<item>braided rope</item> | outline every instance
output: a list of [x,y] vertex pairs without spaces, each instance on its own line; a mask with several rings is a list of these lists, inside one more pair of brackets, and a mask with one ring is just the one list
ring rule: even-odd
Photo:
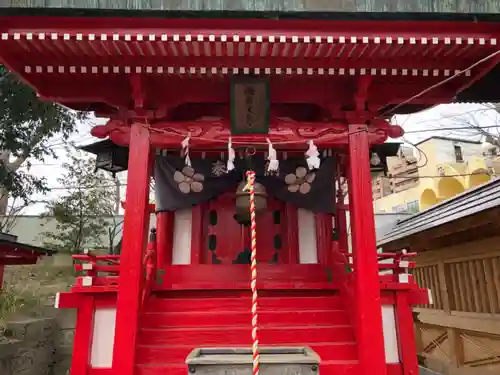
[[250,202],[251,234],[251,280],[252,302],[252,307],[251,311],[252,315],[252,339],[253,343],[252,347],[253,363],[253,368],[252,375],[258,375],[259,371],[260,359],[258,347],[259,342],[258,337],[258,324],[257,301],[258,297],[256,281],[257,283],[257,266],[256,253],[257,249],[256,242],[256,224],[255,201],[255,193],[254,189],[255,183],[255,171],[249,171],[246,173],[247,183],[245,190],[249,190]]

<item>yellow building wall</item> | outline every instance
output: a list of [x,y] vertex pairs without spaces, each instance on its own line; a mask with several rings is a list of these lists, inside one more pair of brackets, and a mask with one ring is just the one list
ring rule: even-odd
[[[419,181],[418,185],[409,189],[383,197],[374,201],[374,206],[375,212],[393,212],[399,207],[406,206],[412,202],[418,201],[420,211],[424,210],[446,199],[448,199],[469,189],[480,185],[490,180],[491,176],[487,174],[488,168],[484,157],[471,156],[465,162],[459,163],[440,163],[437,149],[439,140],[430,139],[430,140],[419,145],[419,147],[425,155],[421,155],[416,149],[416,156],[418,161],[419,171]],[[387,164],[391,165],[389,159]],[[440,174],[444,176],[439,179]]]

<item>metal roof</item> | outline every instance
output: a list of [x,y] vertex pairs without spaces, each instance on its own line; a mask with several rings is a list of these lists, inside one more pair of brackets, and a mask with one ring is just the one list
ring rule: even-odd
[[494,180],[444,201],[422,212],[413,215],[407,219],[399,221],[396,226],[377,241],[377,246],[382,246],[417,233],[419,233],[489,209],[500,206],[500,177]]
[[0,4],[0,8],[13,11],[30,10],[45,14],[50,12],[58,14],[71,11],[83,14],[93,12],[99,14],[112,12],[116,13],[127,11],[126,15],[150,12],[160,13],[181,13],[185,16],[195,17],[197,13],[251,13],[254,17],[259,16],[276,17],[289,15],[294,16],[324,18],[346,13],[354,17],[360,13],[359,17],[370,15],[377,17],[388,17],[393,14],[408,18],[437,19],[466,18],[473,20],[472,16],[493,15],[500,11],[500,4],[495,0],[463,0],[459,2],[436,0],[421,1],[407,0],[393,0],[389,2],[381,2],[370,0],[343,1],[301,0],[270,0],[248,1],[223,0],[157,1],[131,0],[104,0],[100,1],[92,0],[85,1],[63,0],[3,0]]

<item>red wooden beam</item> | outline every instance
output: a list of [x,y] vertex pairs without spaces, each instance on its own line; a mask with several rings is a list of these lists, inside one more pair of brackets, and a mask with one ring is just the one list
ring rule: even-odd
[[403,375],[418,375],[418,363],[416,354],[418,353],[416,346],[414,329],[413,314],[408,295],[408,293],[400,292],[396,294],[396,307],[395,309],[398,335],[402,366],[403,366]]
[[408,292],[408,304],[411,305],[421,305],[428,304],[430,303],[429,298],[429,293],[428,289],[420,288],[416,289],[413,289]]
[[18,256],[20,257],[0,257],[0,265],[23,265],[36,264],[38,259],[38,257],[32,257],[34,256],[28,257],[24,257]]
[[295,264],[299,264],[299,249],[298,218],[297,207],[289,203],[286,203],[285,208],[286,227],[286,231],[287,237],[286,242],[289,254],[288,263],[292,265]]
[[[75,108],[80,108],[88,102],[101,116],[109,118],[118,116],[136,119],[150,119],[165,118],[169,112],[185,103],[210,103],[214,105],[229,102],[226,77],[215,80],[185,78],[168,75],[152,75],[156,84],[151,84],[149,79],[147,87],[148,109],[132,108],[132,102],[125,93],[130,92],[127,79],[117,80],[122,75],[84,74],[50,74],[50,86],[46,86],[47,74],[27,74],[19,73],[26,76],[32,86],[37,87],[42,93],[43,98],[64,103]],[[282,77],[270,77],[272,107],[280,103],[314,103],[324,108],[330,103],[337,103],[344,106],[352,105],[351,99],[346,99],[345,92],[350,90],[358,78],[357,76],[334,76],[330,77],[298,76]],[[387,104],[396,104],[440,81],[443,77],[431,77],[396,77],[382,80],[377,76],[369,96],[369,101],[375,109]],[[440,87],[413,100],[412,104],[431,105],[443,102],[448,102],[455,91],[448,87]],[[166,91],[168,87],[176,86],[175,95]],[[466,82],[469,77],[459,77],[457,83]],[[292,84],[297,89],[293,90],[286,89]],[[70,79],[74,84],[69,86],[65,83]],[[336,119],[336,113],[331,116]],[[96,91],[96,87],[103,88]],[[372,104],[379,103],[378,107]]]
[[31,258],[41,256],[46,254],[41,253],[37,253],[36,251],[29,248],[24,247],[23,244],[18,243],[2,242],[0,245],[0,256],[5,258],[9,257],[22,258]]
[[175,212],[167,211],[169,212],[160,212],[156,214],[157,245],[157,265],[158,269],[162,269],[166,266],[172,264],[173,250],[173,240],[174,232]]
[[82,294],[75,293],[69,292],[58,292],[56,295],[55,304],[54,308],[79,308],[87,302]]
[[[156,208],[154,203],[149,203],[148,205],[148,209],[149,213],[155,213]],[[126,201],[121,201],[121,206],[125,211],[126,207]]]
[[191,265],[197,265],[202,263],[202,253],[203,249],[208,249],[208,247],[203,246],[202,242],[203,238],[203,213],[206,209],[206,205],[200,204],[192,207],[192,214],[191,243],[191,250],[190,248],[191,256]]
[[87,254],[76,254],[72,256],[72,259],[76,260],[89,261],[107,261],[115,263],[116,262],[120,260],[120,255],[94,255],[91,253]]
[[71,368],[71,375],[87,375],[89,366],[91,343],[92,345],[92,339],[94,307],[94,297],[90,295],[80,296],[80,302],[79,307],[77,310],[77,314],[72,357]]
[[[232,142],[235,147],[246,145],[251,145],[255,147],[267,147],[266,137],[274,143],[276,149],[280,149],[284,147],[288,149],[307,149],[306,141],[309,137],[304,137],[300,135],[288,134],[274,134],[271,132],[267,135],[237,136],[232,136]],[[200,147],[221,147],[226,146],[230,136],[229,131],[223,131],[219,132],[218,129],[213,129],[212,134],[206,134],[202,137],[197,138],[193,135],[190,142],[191,148]],[[179,148],[180,144],[187,134],[187,129],[186,133],[182,135],[176,133],[152,132],[150,141],[152,147],[159,148]],[[310,136],[318,147],[333,147],[341,145],[347,145],[348,141],[348,132],[341,134],[331,134],[325,135],[321,138]],[[110,133],[110,138],[114,143],[124,146],[128,146],[130,141],[130,131],[126,126]],[[388,137],[384,131],[375,131],[369,134],[368,139],[370,144],[380,144],[386,141]]]
[[[243,70],[245,68],[274,69],[279,68],[283,69],[283,75],[286,71],[285,68],[296,69],[327,69],[331,68],[338,69],[388,69],[409,69],[446,69],[453,70],[465,68],[470,59],[457,59],[437,62],[431,58],[414,59],[408,57],[388,59],[380,58],[373,58],[367,55],[355,60],[338,58],[330,59],[325,57],[312,59],[308,59],[293,57],[281,57],[267,56],[263,58],[231,56],[216,57],[212,56],[187,56],[145,56],[135,55],[124,59],[119,55],[109,55],[104,62],[89,56],[83,61],[80,56],[68,56],[63,59],[53,59],[49,65],[64,66],[67,72],[71,66],[77,67],[79,75],[81,66],[104,65],[110,67],[120,67],[122,72],[124,67],[154,67],[158,66],[180,68],[205,68],[209,69],[236,68]],[[29,66],[47,66],[47,60],[43,60],[44,54],[34,54],[32,59],[28,61]],[[77,49],[82,43],[80,42],[73,42],[69,44]],[[359,46],[344,44],[345,48]],[[343,55],[347,57],[350,52],[342,51]],[[332,56],[336,56],[335,52]],[[348,75],[348,72],[343,74]]]
[[75,264],[74,267],[75,271],[80,272],[84,271],[85,272],[89,271],[90,276],[92,271],[92,276],[95,276],[96,271],[97,272],[118,273],[119,273],[120,269],[119,265],[93,265],[93,266],[91,270],[87,270],[82,264]]
[[[165,267],[165,272],[161,285],[157,285],[158,290],[179,289],[240,289],[238,288],[248,289],[250,274],[250,268],[246,265],[229,264],[227,265],[220,264],[216,265],[208,264],[191,264],[189,265],[175,265]],[[276,265],[259,264],[259,275],[258,284],[270,288],[277,285],[302,286],[318,284],[325,285],[329,284],[328,274],[325,269],[324,265],[316,264]],[[330,288],[333,288],[333,284],[330,284]]]
[[333,218],[330,214],[320,213],[316,213],[315,217],[316,239],[318,256],[318,263],[326,267],[331,265],[332,256],[331,252],[332,238],[332,224]]

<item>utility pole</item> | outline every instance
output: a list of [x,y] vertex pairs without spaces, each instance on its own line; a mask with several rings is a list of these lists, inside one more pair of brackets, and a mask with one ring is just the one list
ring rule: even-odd
[[114,181],[115,183],[115,215],[119,215],[120,211],[121,203],[121,184],[119,178],[115,177]]

